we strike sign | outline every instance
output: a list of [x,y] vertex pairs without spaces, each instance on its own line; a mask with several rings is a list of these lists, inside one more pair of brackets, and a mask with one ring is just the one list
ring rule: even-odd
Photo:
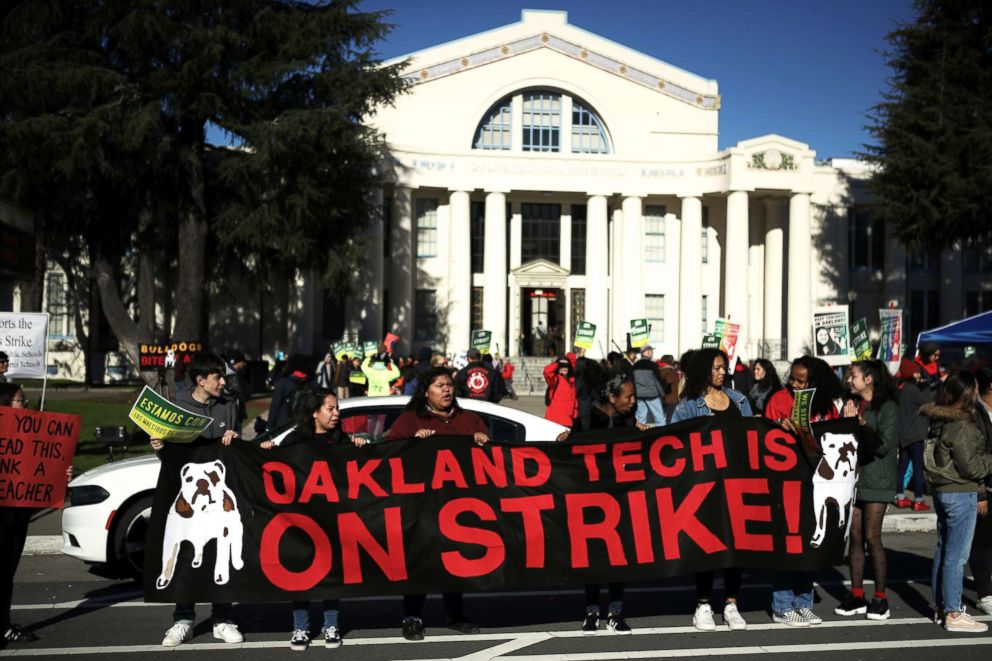
[[470,438],[438,436],[390,442],[363,448],[296,445],[266,452],[247,445],[167,446],[156,494],[146,564],[145,597],[154,602],[287,600],[305,593],[309,598],[450,591],[488,591],[537,586],[659,578],[724,567],[815,570],[842,561],[855,483],[861,430],[856,422],[836,421],[814,425],[812,445],[762,419],[717,420],[711,416],[644,432],[620,430],[587,433],[565,442],[475,445]]

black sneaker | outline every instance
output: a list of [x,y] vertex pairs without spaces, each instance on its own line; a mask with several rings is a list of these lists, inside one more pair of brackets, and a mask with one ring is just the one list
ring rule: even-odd
[[323,629],[323,634],[326,648],[336,648],[342,646],[342,639],[336,626],[331,626]]
[[628,635],[632,634],[631,628],[629,626],[626,622],[622,614],[611,614],[608,615],[607,624],[607,628],[614,633],[622,635]]
[[852,593],[848,592],[844,599],[834,610],[835,614],[843,616],[850,616],[864,614],[868,611],[868,604],[863,597],[855,597]]
[[598,611],[590,612],[592,613],[587,612],[581,628],[582,633],[588,635],[592,635],[597,633],[599,628],[599,621],[600,615]]
[[295,651],[306,651],[310,643],[310,637],[307,631],[299,629],[295,629],[292,633],[290,644],[290,648]]
[[454,619],[449,622],[448,627],[453,630],[459,633],[468,635],[481,633],[478,625],[466,619]]
[[885,620],[890,617],[890,613],[887,599],[875,597],[867,609],[866,617],[870,620]]
[[404,619],[402,623],[402,635],[406,640],[415,641],[420,641],[424,639],[424,626],[422,621],[420,618],[411,616]]
[[25,630],[18,625],[14,624],[10,624],[3,636],[3,641],[7,643],[28,643],[37,641],[39,639],[37,635]]

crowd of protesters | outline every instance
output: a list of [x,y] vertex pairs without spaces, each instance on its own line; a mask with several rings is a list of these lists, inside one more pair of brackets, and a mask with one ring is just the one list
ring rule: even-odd
[[[914,360],[903,360],[893,378],[884,362],[863,359],[843,368],[833,368],[821,359],[807,355],[794,358],[782,379],[771,361],[761,359],[747,365],[718,349],[691,350],[677,360],[669,354],[655,360],[651,345],[594,361],[582,351],[554,357],[544,368],[546,417],[568,429],[555,440],[567,442],[576,433],[617,428],[651,429],[705,416],[729,419],[759,416],[797,435],[802,431],[793,411],[796,391],[816,388],[809,405],[809,422],[855,418],[872,438],[868,460],[860,466],[849,539],[850,589],[834,611],[836,615],[881,620],[890,616],[886,591],[887,558],[881,526],[889,506],[924,511],[931,509],[924,497],[929,490],[938,522],[931,581],[933,618],[950,632],[983,632],[988,626],[974,619],[962,605],[965,563],[972,565],[979,609],[992,615],[992,519],[988,515],[987,489],[992,486],[992,367],[943,370],[940,347],[926,342]],[[411,356],[395,356],[382,344],[377,353],[363,357],[326,355],[319,363],[301,354],[288,357],[275,381],[270,408],[256,442],[263,451],[299,442],[328,446],[368,443],[368,437],[349,435],[342,427],[338,402],[346,397],[409,395],[404,413],[379,435],[386,440],[450,435],[465,436],[481,446],[490,441],[484,420],[458,405],[458,398],[496,402],[515,396],[513,363],[473,348],[453,361],[427,348]],[[214,420],[197,443],[230,443],[241,436],[250,388],[244,377],[245,355],[236,351],[223,356],[198,353],[187,367],[188,386],[175,401]],[[770,606],[774,622],[793,627],[810,627],[823,621],[814,611],[813,581],[810,572],[775,572]],[[608,630],[621,634],[632,632],[624,617],[624,584],[609,583],[607,617],[601,618],[600,584],[587,584],[582,633],[595,634],[604,618]],[[731,631],[748,628],[736,604],[746,578],[742,567],[723,569],[722,621]],[[714,571],[695,575],[696,601],[691,624],[703,632],[717,629],[713,603]],[[17,567],[26,520],[16,508],[2,508],[4,568]],[[424,595],[406,595],[403,601],[402,635],[409,640],[424,639]],[[193,637],[194,605],[177,604],[163,646],[177,646]],[[291,648],[298,651],[310,646],[309,602],[293,602]],[[475,634],[480,628],[467,617],[461,593],[443,594],[450,629]],[[244,639],[230,618],[231,603],[213,603],[213,636],[231,644]],[[35,636],[9,622],[13,570],[2,581],[5,641],[24,642]],[[341,646],[337,601],[324,601],[322,635],[326,647]],[[0,382],[0,405],[21,406],[28,404],[19,385]],[[865,591],[864,582],[869,557],[874,584],[870,597]],[[152,438],[152,447],[160,450],[163,442]],[[6,365],[6,356],[0,353],[0,369]]]

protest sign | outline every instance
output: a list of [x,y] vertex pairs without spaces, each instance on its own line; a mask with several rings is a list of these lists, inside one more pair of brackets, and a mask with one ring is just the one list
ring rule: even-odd
[[24,313],[0,312],[0,350],[6,353],[9,359],[7,377],[30,378],[46,378],[47,374],[46,342],[47,338],[49,317],[48,313]]
[[807,434],[810,430],[811,414],[811,407],[816,388],[811,388],[794,391],[794,402],[792,411],[790,416],[792,420],[796,421],[800,429]]
[[901,310],[895,309],[880,309],[879,313],[881,325],[880,330],[879,344],[876,354],[876,358],[885,362],[891,373],[895,374],[897,370],[902,357],[902,321]]
[[79,416],[73,415],[0,407],[0,506],[40,508],[60,508],[63,504],[67,482],[66,470],[71,464],[75,451],[82,420]]
[[492,332],[487,330],[476,330],[471,332],[471,347],[480,351],[480,353],[485,354],[490,353],[490,349]]
[[[277,601],[377,595],[498,590],[654,579],[730,567],[814,571],[840,562],[844,554],[861,430],[855,419],[813,424],[815,441],[823,446],[823,457],[808,458],[798,437],[763,419],[703,417],[648,431],[614,429],[576,435],[568,443],[541,442],[475,445],[469,437],[435,436],[429,444],[412,438],[367,447],[296,444],[265,451],[248,444],[165,447],[154,501],[145,562],[145,599],[162,603]],[[828,471],[815,469],[820,461],[851,468],[824,479]],[[206,503],[184,516],[192,499]]]
[[592,348],[596,330],[596,325],[590,322],[584,321],[579,321],[574,344],[575,347],[588,350]]
[[146,385],[132,407],[128,418],[152,437],[165,441],[182,443],[194,441],[214,422],[212,418],[193,413],[169,401]]
[[740,324],[730,322],[729,320],[719,318],[715,320],[713,335],[720,336],[720,343],[718,347],[726,353],[730,362],[729,368],[733,371],[737,359],[736,350],[736,346],[740,331]]
[[341,350],[344,343],[339,341],[337,342],[333,342],[330,347],[330,352],[333,357],[340,359],[338,354],[342,354]]
[[701,344],[701,349],[719,349],[721,344],[721,336],[714,334],[707,334],[703,336]]
[[348,341],[343,341],[338,344],[338,349],[334,356],[339,360],[342,360],[346,355],[349,359],[355,357],[363,357],[358,353],[358,348],[356,343]]
[[649,336],[650,330],[647,319],[634,319],[630,321],[630,345],[634,348],[639,348],[647,345],[649,341]]
[[179,366],[186,366],[191,360],[193,355],[204,350],[204,345],[199,342],[181,341],[157,344],[153,343],[139,343],[139,370],[165,369],[172,368]]
[[391,353],[395,351],[395,347],[401,337],[393,333],[387,333],[384,338],[383,342],[386,346],[387,350]]
[[832,366],[846,365],[850,363],[849,316],[848,306],[814,307],[812,314],[812,323],[814,356],[823,360]]
[[372,356],[377,355],[379,348],[379,343],[375,341],[367,341],[362,344],[363,353],[363,357]]
[[868,329],[867,320],[863,318],[855,322],[851,327],[851,354],[856,361],[867,360],[871,358],[871,347]]

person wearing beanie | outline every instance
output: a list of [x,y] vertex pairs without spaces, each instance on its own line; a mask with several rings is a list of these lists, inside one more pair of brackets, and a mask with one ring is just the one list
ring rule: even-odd
[[[898,407],[898,421],[900,452],[899,456],[897,493],[895,503],[898,508],[911,508],[915,511],[926,511],[931,508],[924,501],[925,482],[923,464],[923,446],[928,432],[928,418],[919,412],[921,407],[934,401],[934,393],[927,387],[922,384],[922,368],[914,360],[902,359],[896,378],[899,391],[897,399]],[[914,500],[909,500],[905,493],[905,477],[907,468],[912,465],[912,487],[914,494]]]

